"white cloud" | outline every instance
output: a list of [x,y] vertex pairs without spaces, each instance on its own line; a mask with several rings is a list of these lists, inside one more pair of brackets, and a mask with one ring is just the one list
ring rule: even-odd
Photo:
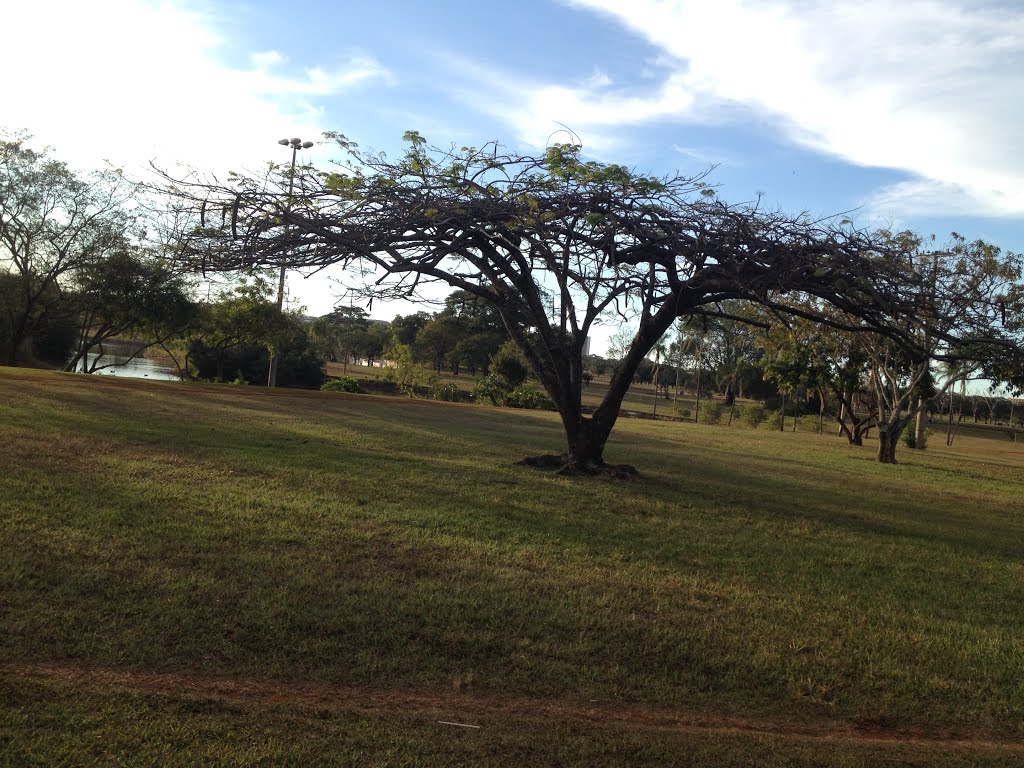
[[672,150],[690,161],[706,166],[715,166],[727,163],[734,167],[741,165],[741,161],[725,153],[718,149],[709,149],[683,146],[676,144],[672,144]]
[[268,69],[279,64],[283,64],[287,62],[287,57],[275,50],[256,52],[251,54],[250,59],[254,67],[261,70]]
[[370,80],[393,81],[391,74],[373,58],[365,56],[354,56],[347,62],[345,66],[328,72],[318,67],[307,71],[311,85],[315,88],[314,93],[331,94]]
[[982,196],[964,185],[925,179],[913,179],[883,187],[866,202],[865,213],[875,218],[884,219],[892,216],[894,212],[906,217],[921,217],[934,216],[938,212],[953,211],[961,215],[974,216],[1004,215],[1009,216],[1020,215],[1014,206],[1015,202],[998,193]]
[[[134,176],[141,176],[149,159],[169,169],[179,163],[221,174],[230,169],[257,168],[270,159],[286,162],[290,155],[276,140],[296,136],[316,142],[325,128],[325,102],[334,94],[372,80],[391,80],[385,68],[367,56],[355,56],[336,67],[299,63],[299,69],[287,69],[290,60],[279,51],[254,51],[245,55],[248,67],[225,64],[227,43],[218,33],[218,20],[193,9],[200,6],[157,0],[103,0],[99,2],[37,0],[4,5],[3,19],[6,35],[0,50],[0,70],[6,73],[0,104],[0,128],[29,131],[36,146],[52,144],[57,157],[82,170],[98,168],[107,160]],[[316,314],[329,311],[335,300],[327,280],[302,280],[294,271],[287,282],[298,300]]]
[[455,96],[470,105],[510,124],[519,142],[535,147],[543,147],[558,141],[578,141],[581,136],[589,152],[612,153],[622,145],[623,139],[614,129],[624,125],[671,118],[689,110],[692,98],[676,76],[655,85],[651,94],[636,94],[634,89],[614,88],[611,78],[599,70],[588,78],[574,85],[542,84],[492,69],[478,62],[469,63],[456,57],[439,55],[451,71],[460,73],[470,84],[451,88]]
[[[580,128],[668,117],[690,120],[718,118],[739,106],[776,122],[793,141],[858,165],[893,168],[908,172],[914,180],[886,190],[871,206],[886,204],[932,213],[980,213],[1009,217],[1024,214],[1024,144],[1019,137],[1024,118],[1024,11],[1020,6],[950,0],[802,0],[755,2],[751,0],[572,0],[573,4],[609,14],[662,49],[670,70],[658,91],[633,99],[581,89],[561,94]],[[550,108],[550,87],[531,99],[527,114],[541,113]]]
[[312,65],[297,75],[285,69],[288,59],[279,51],[255,51],[247,55],[250,67],[226,65],[225,42],[218,33],[218,21],[179,1],[120,0],[86,3],[75,0],[36,0],[4,7],[4,22],[8,33],[0,50],[0,69],[8,74],[0,104],[0,127],[29,130],[39,141],[53,145],[59,157],[83,168],[96,167],[105,158],[133,172],[153,157],[166,164],[182,162],[219,171],[257,165],[280,154],[276,139],[296,135],[316,141],[323,129],[321,99],[369,80],[388,78],[385,68],[366,56],[357,56],[334,68]]

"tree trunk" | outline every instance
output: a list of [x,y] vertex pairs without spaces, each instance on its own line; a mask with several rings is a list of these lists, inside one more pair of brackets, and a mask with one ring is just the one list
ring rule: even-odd
[[628,465],[610,466],[605,464],[603,456],[604,447],[618,417],[622,402],[645,355],[650,351],[675,320],[679,308],[667,302],[653,315],[642,322],[633,343],[612,374],[606,393],[600,404],[588,418],[583,415],[582,402],[583,369],[582,354],[583,338],[570,336],[560,331],[548,337],[541,353],[535,341],[526,334],[516,315],[509,315],[505,306],[498,306],[507,331],[552,400],[561,419],[566,439],[566,453],[561,457],[545,456],[525,459],[522,464],[553,467],[559,457],[562,461],[562,471],[568,474],[583,472],[605,472],[622,478],[637,475],[636,469]]
[[545,468],[558,468],[561,474],[595,474],[604,473],[624,479],[637,476],[637,469],[630,465],[607,465],[603,458],[603,450],[615,421],[615,417],[598,413],[593,417],[586,417],[578,413],[576,417],[561,415],[567,442],[566,454],[528,457],[518,463],[524,465]]
[[69,362],[65,366],[63,369],[64,372],[77,372],[80,364],[82,364],[82,372],[88,372],[83,361],[87,353],[80,345]]
[[900,438],[905,428],[913,416],[909,414],[905,417],[898,417],[885,424],[879,424],[879,433],[878,438],[879,442],[878,459],[879,463],[893,464],[897,463],[895,456],[897,446]]
[[567,443],[567,452],[564,469],[568,473],[581,472],[594,473],[604,468],[603,450],[612,425],[605,424],[605,420],[580,416],[575,424],[565,424]]
[[880,426],[878,438],[879,445],[878,452],[878,460],[880,463],[891,464],[897,463],[895,457],[896,446],[898,441],[898,435],[888,426]]
[[7,365],[14,366],[20,361],[21,353],[24,348],[26,339],[29,338],[29,317],[30,313],[34,307],[35,302],[29,301],[26,295],[26,304],[22,311],[18,313],[17,320],[11,323],[10,345],[8,349],[8,354]]
[[926,431],[928,424],[928,419],[927,402],[923,398],[917,410],[915,421],[915,433],[914,448],[918,450],[924,450],[926,447]]

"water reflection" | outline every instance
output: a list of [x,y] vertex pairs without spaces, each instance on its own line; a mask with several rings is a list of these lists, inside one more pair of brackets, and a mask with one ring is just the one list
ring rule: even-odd
[[[99,360],[99,365],[108,366],[96,371],[93,375],[107,375],[132,378],[145,378],[159,380],[180,380],[178,373],[173,365],[168,365],[140,356],[131,358],[131,354],[136,347],[127,342],[109,342],[104,344],[104,354]],[[98,356],[91,354],[87,356],[86,365],[91,366]]]

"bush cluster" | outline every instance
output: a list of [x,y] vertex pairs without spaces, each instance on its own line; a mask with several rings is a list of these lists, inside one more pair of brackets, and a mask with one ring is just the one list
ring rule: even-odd
[[509,391],[505,397],[503,405],[507,407],[526,409],[548,410],[552,411],[555,410],[553,401],[545,394],[541,392],[523,387]]
[[465,402],[471,399],[471,394],[462,390],[455,384],[450,382],[445,383],[438,381],[433,384],[430,389],[428,395],[430,399],[434,400],[450,402]]
[[360,389],[359,382],[354,378],[349,376],[345,376],[335,379],[331,379],[323,383],[320,388],[323,391],[336,392],[360,393]]
[[472,398],[476,402],[511,408],[550,410],[555,410],[554,404],[548,396],[541,392],[521,386],[510,388],[506,380],[494,374],[490,374],[477,380],[471,394]]
[[784,416],[781,410],[775,410],[769,415],[765,423],[769,429],[777,431],[782,428]]
[[720,424],[722,419],[722,408],[721,404],[714,400],[700,402],[698,414],[698,422],[706,424]]
[[741,407],[740,418],[741,422],[751,428],[758,428],[765,419],[765,410],[763,406],[759,405],[745,405]]

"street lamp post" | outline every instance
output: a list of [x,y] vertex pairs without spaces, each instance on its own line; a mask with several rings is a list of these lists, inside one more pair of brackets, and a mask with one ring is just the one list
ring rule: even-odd
[[[289,179],[289,185],[286,206],[286,211],[290,212],[292,200],[297,152],[299,148],[307,149],[313,147],[313,142],[303,141],[299,138],[279,139],[278,144],[292,147],[292,155]],[[279,313],[283,312],[286,268],[286,261],[283,261],[280,266],[277,296],[277,308]],[[278,366],[277,350],[275,348],[271,355],[268,374],[267,386],[271,388],[276,387]]]

